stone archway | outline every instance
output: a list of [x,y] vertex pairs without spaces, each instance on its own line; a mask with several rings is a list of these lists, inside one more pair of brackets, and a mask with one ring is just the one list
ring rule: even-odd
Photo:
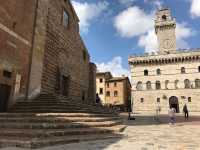
[[169,99],[169,105],[170,109],[171,107],[175,108],[177,114],[178,113],[180,112],[179,108],[179,104],[178,99],[176,96],[171,96]]

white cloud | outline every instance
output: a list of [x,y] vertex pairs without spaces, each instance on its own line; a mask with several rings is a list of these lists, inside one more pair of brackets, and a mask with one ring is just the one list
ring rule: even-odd
[[[182,49],[189,48],[189,45],[186,39],[194,35],[196,33],[193,30],[184,23],[177,23],[176,32],[177,47],[178,49]],[[141,36],[140,37],[138,43],[139,46],[144,48],[145,50],[145,52],[149,53],[158,51],[158,47],[157,38],[155,34],[154,29],[152,28],[145,34]]]
[[119,55],[118,57],[115,57],[110,61],[106,63],[99,63],[101,64],[96,63],[97,67],[97,70],[101,72],[111,71],[109,72],[111,72],[113,76],[120,76],[124,75],[130,77],[130,73],[128,69],[124,68],[122,65],[122,59]]
[[134,0],[119,0],[119,3],[124,5],[128,5],[132,4],[132,2],[136,1]]
[[162,8],[163,4],[163,1],[159,0],[145,0],[143,1],[147,3],[151,3],[155,6],[157,6],[155,7],[159,9]]
[[134,7],[130,7],[118,14],[114,19],[114,26],[117,30],[121,37],[131,38],[137,36],[138,36],[145,33],[154,26],[153,21],[153,14],[148,14],[143,11],[143,10],[136,6],[132,6]]
[[194,35],[195,34],[195,30],[194,32],[191,28],[187,27],[188,26],[184,23],[177,23],[176,33],[177,41],[177,48],[183,49],[184,48],[189,48],[189,43],[185,40],[188,38]]
[[139,38],[138,44],[139,46],[144,48],[146,53],[156,52],[158,49],[157,37],[155,33],[155,30],[154,29],[150,29],[146,34],[139,37]]
[[109,3],[105,1],[103,1],[96,3],[89,3],[85,2],[83,3],[75,1],[72,1],[72,3],[78,16],[80,20],[80,28],[82,32],[88,32],[89,27],[93,20],[99,17],[103,12],[104,11],[108,8]]
[[200,17],[200,0],[189,0],[191,1],[191,5],[190,12],[193,18],[194,17]]

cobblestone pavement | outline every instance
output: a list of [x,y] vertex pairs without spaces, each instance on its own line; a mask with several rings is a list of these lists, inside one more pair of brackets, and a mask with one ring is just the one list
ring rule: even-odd
[[[77,143],[73,144],[50,147],[47,147],[39,150],[200,150],[200,116],[194,116],[189,119],[186,122],[182,116],[177,116],[176,123],[175,125],[168,125],[168,119],[166,115],[160,115],[160,122],[155,121],[153,116],[149,115],[136,115],[136,120],[128,121],[130,122],[124,121],[128,126],[124,132],[125,137],[121,139],[113,139],[97,141]],[[22,149],[11,148],[7,148],[3,150],[20,150]]]

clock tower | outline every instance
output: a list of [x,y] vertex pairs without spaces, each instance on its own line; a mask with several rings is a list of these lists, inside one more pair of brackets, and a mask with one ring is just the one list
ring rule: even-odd
[[172,12],[168,9],[160,9],[162,10],[158,10],[157,14],[156,12],[155,28],[155,32],[157,36],[159,47],[159,54],[165,54],[174,53],[176,50],[176,34],[175,36],[176,23],[175,18],[172,18],[171,13]]

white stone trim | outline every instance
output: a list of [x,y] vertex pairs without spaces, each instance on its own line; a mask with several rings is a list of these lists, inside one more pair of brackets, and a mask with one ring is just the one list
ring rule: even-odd
[[0,24],[0,29],[1,29],[9,34],[22,42],[27,45],[30,46],[30,42],[19,35],[13,31],[11,30],[7,27],[1,23]]

